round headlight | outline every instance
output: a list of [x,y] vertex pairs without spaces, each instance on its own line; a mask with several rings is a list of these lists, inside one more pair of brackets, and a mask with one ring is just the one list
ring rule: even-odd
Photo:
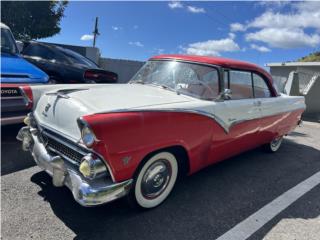
[[94,158],[92,154],[87,154],[89,155],[84,156],[81,163],[79,167],[79,170],[82,174],[84,176],[91,179],[97,177],[105,175],[107,173],[107,169],[105,165],[102,160],[98,159],[99,158]]
[[88,147],[90,147],[94,144],[95,140],[95,136],[91,129],[89,127],[85,126],[84,128],[83,126],[82,133],[82,140],[84,144]]

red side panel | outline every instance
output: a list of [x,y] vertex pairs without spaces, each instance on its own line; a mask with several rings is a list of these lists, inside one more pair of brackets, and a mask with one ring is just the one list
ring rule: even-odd
[[[115,179],[119,181],[131,178],[134,172],[141,161],[147,154],[162,148],[178,145],[183,147],[187,150],[189,157],[192,161],[190,163],[190,169],[198,169],[202,166],[206,165],[213,131],[218,131],[223,132],[222,128],[210,118],[200,115],[189,113],[159,112],[131,112],[127,113],[120,113],[100,114],[83,117],[89,123],[100,142],[95,146],[95,150],[102,154],[105,157],[113,171]],[[123,164],[126,158],[130,159],[128,164]]]
[[84,118],[92,128],[100,142],[94,146],[94,150],[100,153],[108,162],[111,168],[116,181],[122,181],[133,177],[134,172],[145,156],[154,151],[164,148],[174,146],[181,146],[185,148],[188,154],[190,165],[190,174],[197,171],[206,166],[271,141],[274,137],[286,134],[296,126],[302,112],[302,110],[291,113],[281,114],[270,117],[242,122],[231,127],[229,133],[226,133],[219,124],[212,119],[205,116],[192,113],[166,112],[138,112],[116,113],[100,114],[85,116]]

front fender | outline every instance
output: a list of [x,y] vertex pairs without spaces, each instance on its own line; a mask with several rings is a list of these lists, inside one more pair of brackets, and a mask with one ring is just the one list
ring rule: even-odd
[[212,133],[215,125],[220,128],[213,120],[205,116],[193,113],[181,112],[149,111],[144,111],[138,112],[121,112],[89,115],[82,118],[89,124],[98,139],[98,143],[94,146],[94,150],[104,156],[112,171],[115,180],[120,181],[132,178],[135,171],[144,157],[150,153],[163,148],[174,146],[181,146],[186,150],[189,157],[190,172],[193,172],[207,164],[208,153],[212,137]]

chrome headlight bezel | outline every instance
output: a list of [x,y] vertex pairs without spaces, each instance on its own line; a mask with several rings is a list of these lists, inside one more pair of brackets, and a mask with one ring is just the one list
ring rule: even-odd
[[88,126],[84,126],[81,130],[81,137],[82,141],[86,147],[91,148],[95,142],[96,140],[96,138],[93,132]]
[[97,139],[94,133],[90,127],[88,123],[81,118],[79,118],[78,121],[78,125],[81,132],[81,141],[86,147],[91,148],[97,140]]
[[91,179],[98,177],[105,176],[108,172],[107,166],[105,165],[104,161],[90,153],[90,154],[87,155],[83,157],[82,161],[79,167],[79,172],[85,177]]

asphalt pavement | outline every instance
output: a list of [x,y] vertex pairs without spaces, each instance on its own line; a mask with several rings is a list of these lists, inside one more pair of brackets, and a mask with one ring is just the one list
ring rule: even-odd
[[[320,123],[305,123],[305,125],[286,137],[279,151],[274,154],[265,153],[260,148],[242,154],[207,168],[178,182],[168,200],[156,209],[144,211],[138,211],[130,208],[125,198],[103,206],[91,208],[83,208],[73,200],[72,195],[66,187],[57,188],[52,185],[50,177],[35,166],[29,154],[21,151],[20,143],[14,139],[20,126],[2,127],[1,156],[1,195],[2,199],[1,214],[2,239],[153,239],[215,239],[221,236],[284,193],[320,171]],[[250,240],[259,239],[316,239],[320,239],[320,185],[317,185],[282,211],[249,237]]]

